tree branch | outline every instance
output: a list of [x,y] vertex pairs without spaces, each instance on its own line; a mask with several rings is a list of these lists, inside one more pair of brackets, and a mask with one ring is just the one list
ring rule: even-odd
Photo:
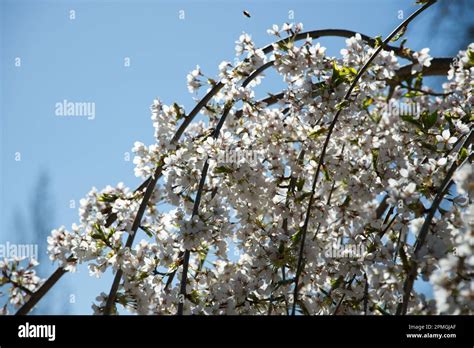
[[16,281],[13,280],[10,275],[9,275],[4,271],[2,271],[3,276],[7,279],[8,283],[12,284],[12,286],[18,288],[24,292],[28,295],[31,295],[33,292],[21,284]]
[[[153,176],[147,185],[145,193],[135,218],[132,225],[132,228],[128,236],[126,243],[125,248],[131,248],[133,243],[134,237],[140,225],[148,203],[151,197],[159,177],[161,176],[163,165],[158,165]],[[104,315],[110,315],[114,304],[116,295],[119,285],[121,279],[123,275],[123,271],[119,268],[116,274],[106,302],[106,305],[104,309]]]
[[39,301],[52,287],[67,271],[60,267],[47,279],[39,289],[32,294],[28,300],[18,310],[15,315],[27,315],[31,310]]
[[[461,163],[456,159],[452,164],[446,175],[446,176],[439,188],[418,235],[415,245],[414,256],[410,264],[410,268],[408,272],[407,277],[404,283],[403,292],[404,290],[403,301],[397,306],[396,315],[405,315],[407,311],[410,296],[413,286],[418,274],[417,270],[418,266],[418,260],[420,251],[424,244],[433,218],[448,189],[453,182],[452,177],[455,171],[465,162]],[[471,132],[461,148],[466,148],[474,141],[474,131],[471,130]],[[472,160],[473,154],[472,154],[467,158]]]

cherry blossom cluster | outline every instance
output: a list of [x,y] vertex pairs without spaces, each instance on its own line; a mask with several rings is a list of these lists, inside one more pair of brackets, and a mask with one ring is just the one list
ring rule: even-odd
[[444,226],[448,231],[449,236],[452,240],[452,253],[443,256],[439,261],[438,267],[431,275],[430,281],[432,281],[437,307],[440,312],[451,314],[472,314],[474,310],[473,296],[474,292],[473,281],[472,277],[474,273],[474,204],[473,200],[474,194],[474,167],[468,164],[462,167],[456,174],[454,178],[457,189],[460,195],[453,199],[453,204],[454,208]]
[[0,261],[0,290],[0,296],[3,296],[6,289],[7,293],[7,301],[0,309],[0,314],[4,315],[9,314],[9,309],[13,308],[16,309],[22,305],[29,298],[30,294],[37,290],[41,286],[42,281],[36,274],[35,268],[39,263],[34,259],[18,258],[6,258]]
[[[275,25],[267,31],[278,41],[264,49],[257,48],[250,35],[243,33],[236,42],[236,59],[219,64],[219,81],[206,77],[198,65],[187,77],[188,89],[194,95],[210,95],[197,120],[190,123],[184,107],[176,103],[167,106],[159,99],[154,100],[151,108],[155,142],[149,146],[137,141],[133,149],[136,176],[144,179],[160,175],[136,232],[132,227],[145,195],[146,185],[133,192],[122,184],[99,191],[95,188],[81,201],[80,222],[69,231],[62,227],[53,231],[48,240],[49,257],[71,272],[78,263],[87,263],[92,275],[99,277],[109,268],[122,274],[113,305],[113,314],[122,309],[141,314],[175,314],[181,303],[185,314],[289,314],[294,305],[301,314],[395,314],[404,294],[403,283],[414,264],[420,281],[431,282],[436,300],[429,300],[415,288],[408,300],[408,314],[448,313],[473,313],[473,191],[472,146],[469,141],[473,123],[474,43],[460,53],[451,65],[441,93],[433,93],[423,80],[423,72],[434,62],[427,48],[417,52],[406,49],[402,59],[391,49],[382,49],[360,78],[348,101],[342,102],[348,88],[377,47],[358,34],[347,39],[339,57],[327,56],[326,49],[308,35],[301,40],[302,24],[284,24],[281,28]],[[430,207],[454,163],[460,164],[424,239],[420,232]],[[221,150],[256,151],[259,161],[219,161]],[[265,69],[274,69],[286,87],[281,91],[261,90]],[[326,253],[328,246],[336,249],[342,246],[357,246],[363,253],[354,257],[347,253]],[[94,313],[100,314],[106,311],[109,293],[102,292],[93,306]],[[418,113],[393,113],[388,106],[392,104],[417,105]],[[186,251],[190,254],[184,294],[181,289]],[[401,67],[409,64],[409,76],[399,76]],[[325,156],[321,161],[322,147],[331,129]],[[183,123],[187,126],[180,139],[173,139]],[[333,129],[329,126],[339,112],[341,116]]]
[[[123,236],[132,234],[133,221],[139,206],[139,200],[143,195],[141,191],[134,192],[120,183],[115,187],[108,186],[99,192],[96,188],[92,189],[85,198],[81,199],[79,208],[80,224],[73,224],[70,231],[63,226],[52,231],[48,239],[48,253],[51,261],[58,261],[61,267],[69,271],[74,271],[77,263],[90,262],[89,267],[92,274],[98,276],[106,270],[108,266],[115,265],[125,244]],[[153,205],[160,191],[156,190],[150,202],[150,211],[154,211]],[[146,215],[142,224],[148,224],[153,218]]]

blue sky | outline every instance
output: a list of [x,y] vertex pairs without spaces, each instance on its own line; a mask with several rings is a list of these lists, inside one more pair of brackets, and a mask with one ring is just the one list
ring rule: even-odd
[[[115,185],[121,181],[133,189],[141,182],[134,176],[132,162],[123,160],[137,139],[149,145],[154,139],[149,107],[156,96],[166,103],[179,102],[189,111],[195,103],[186,86],[186,74],[199,64],[206,75],[214,77],[221,60],[233,60],[235,41],[243,31],[250,33],[258,45],[268,44],[271,39],[265,32],[271,25],[294,21],[304,23],[305,30],[331,28],[352,29],[372,36],[387,35],[401,21],[398,16],[401,9],[407,17],[415,8],[414,0],[260,1],[86,1],[0,0],[0,130],[0,242],[11,241],[31,244],[35,231],[20,235],[20,220],[28,231],[31,200],[36,196],[34,188],[42,172],[50,179],[52,209],[51,228],[62,225],[68,227],[79,219],[77,210],[69,207],[71,199],[77,203],[95,185],[99,190],[108,184]],[[44,299],[49,302],[67,306],[70,313],[89,314],[92,300],[102,291],[108,292],[111,280],[110,274],[99,280],[89,277],[87,269],[81,268],[77,274],[68,274],[60,283],[66,290],[54,290]],[[64,100],[78,102],[94,102],[96,107],[95,119],[89,120],[85,117],[59,117],[55,115],[55,104]],[[430,24],[429,15],[412,24],[406,36],[410,47],[416,50],[429,45],[425,43]],[[337,54],[344,44],[344,39],[321,39],[330,54]],[[443,45],[430,42],[432,55],[443,55]],[[263,92],[276,92],[278,85],[266,83]],[[250,11],[252,18],[243,17],[242,10]],[[75,296],[75,304],[68,303],[70,294]],[[124,60],[129,57],[131,66],[124,67]],[[179,10],[184,10],[185,20],[179,18]],[[21,58],[21,66],[15,66],[15,58]],[[294,20],[288,19],[289,11],[294,11]],[[15,161],[16,152],[21,153],[21,161]],[[45,252],[46,240],[39,250]],[[75,14],[75,19],[70,19],[71,9]]]

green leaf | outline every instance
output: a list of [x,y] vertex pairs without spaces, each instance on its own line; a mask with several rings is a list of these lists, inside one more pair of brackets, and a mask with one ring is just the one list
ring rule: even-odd
[[114,228],[110,228],[109,232],[106,237],[108,241],[110,238],[111,238],[116,231],[116,229]]
[[355,77],[357,74],[357,70],[355,68],[351,67],[348,67],[344,69],[348,69],[349,74],[353,75]]
[[[107,245],[109,245],[109,243],[108,241],[111,234],[109,233],[106,237],[106,235],[101,226],[97,223],[96,223],[93,225],[94,231],[89,235],[93,238],[97,240],[102,241]],[[112,231],[111,229],[112,235],[115,231],[115,229],[114,228]]]
[[400,46],[402,49],[407,41],[407,38],[405,38],[401,41]]
[[101,226],[97,223],[94,223],[93,228],[94,226],[94,228],[97,232],[98,233],[103,236],[105,235],[103,231]]
[[464,146],[460,151],[458,155],[458,163],[462,163],[469,155],[469,153],[468,151]]
[[103,202],[113,202],[119,197],[115,194],[112,194],[104,193],[98,197],[98,201]]
[[343,82],[351,82],[357,74],[357,70],[355,68],[351,67],[341,66],[341,67],[336,64],[336,62],[333,62],[333,70],[331,79],[334,85],[337,86]]
[[258,217],[255,221],[255,224],[260,228],[264,230],[265,230],[265,225],[263,221],[259,218]]
[[208,83],[213,86],[215,86],[217,83],[214,79],[210,78],[208,78]]
[[187,297],[192,303],[196,304],[196,305],[200,303],[199,292],[195,289],[191,291],[191,293],[187,295]]
[[336,104],[335,108],[337,109],[335,110],[340,110],[349,105],[350,102],[347,100],[345,100],[341,102],[337,104]]
[[437,147],[432,144],[425,142],[421,142],[421,146],[430,150],[434,152],[438,151],[437,150]]
[[140,226],[140,227],[149,237],[153,237],[153,233],[154,233],[149,227],[145,226]]
[[404,121],[414,125],[419,128],[422,129],[423,127],[423,125],[411,115],[400,115],[401,119]]
[[296,203],[301,203],[303,200],[311,195],[311,192],[306,192],[302,193],[299,197],[298,196],[295,200]]
[[421,114],[421,119],[425,130],[427,130],[434,126],[437,120],[438,116],[438,112],[436,111],[432,113],[431,114],[426,111]]
[[389,41],[394,42],[395,42],[399,40],[405,33],[407,28],[406,24],[405,26],[403,26],[401,30]]
[[102,235],[98,233],[95,232],[91,234],[91,237],[98,240],[103,240],[103,235]]
[[294,245],[295,245],[300,241],[302,234],[302,230],[300,229],[295,233],[290,237],[290,238],[293,244]]
[[209,246],[208,248],[207,246],[202,249],[198,251],[199,256],[199,260],[198,271],[200,272],[203,268],[205,262],[208,255],[209,250]]
[[142,281],[147,278],[149,274],[146,272],[140,272],[137,277],[138,282],[139,281]]
[[372,163],[374,171],[377,172],[377,162],[379,154],[379,149],[373,149],[371,150],[372,156]]
[[335,289],[339,288],[342,283],[344,279],[342,276],[339,276],[339,277],[330,281],[331,287],[331,291]]
[[218,166],[220,167],[216,167],[214,171],[216,174],[227,173],[231,173],[234,171],[230,168],[225,166]]
[[288,51],[293,45],[291,41],[279,41],[277,44],[278,48],[283,51]]
[[324,175],[326,181],[330,181],[331,180],[330,178],[329,171],[328,171],[326,166],[324,165],[322,165],[322,171]]
[[415,80],[414,87],[416,89],[420,89],[421,91],[422,87],[423,81],[423,76],[421,72],[419,73],[418,73]]
[[177,103],[173,103],[173,107],[176,114],[176,119],[179,120],[184,117],[184,112],[183,114],[182,110]]
[[376,249],[376,245],[373,243],[369,244],[369,245],[367,249],[367,253],[368,252],[370,253],[375,251]]
[[375,48],[380,47],[382,45],[383,41],[381,36],[376,36],[375,39]]
[[367,110],[370,105],[373,104],[374,100],[372,97],[369,96],[365,98],[363,102],[363,108]]
[[305,180],[304,178],[300,178],[297,182],[296,185],[297,191],[302,191],[302,190],[304,186]]
[[470,49],[469,48],[466,54],[469,60],[468,63],[468,67],[474,66],[474,51]]
[[416,91],[410,91],[404,94],[405,99],[406,98],[413,98],[418,96],[422,96],[423,94],[422,92]]
[[308,137],[313,140],[316,140],[320,135],[324,134],[327,130],[327,128],[322,127],[317,130],[313,131],[308,134]]

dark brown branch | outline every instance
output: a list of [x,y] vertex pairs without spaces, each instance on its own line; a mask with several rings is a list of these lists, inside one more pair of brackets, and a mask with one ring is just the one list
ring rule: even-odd
[[[283,44],[292,40],[298,41],[305,40],[308,36],[314,39],[325,37],[339,37],[350,38],[356,35],[358,32],[350,30],[340,29],[324,29],[320,30],[316,30],[305,32],[300,33],[294,36],[289,37],[281,40],[274,44]],[[396,55],[413,61],[412,52],[401,47],[397,47],[385,44],[384,49],[388,51],[393,51]],[[366,42],[369,46],[373,47],[377,46],[377,40],[369,36],[359,33],[362,40]],[[265,54],[267,54],[273,51],[273,44],[270,44],[262,49]]]
[[[423,66],[422,70],[421,72],[423,76],[433,76],[446,75],[450,67],[453,62],[453,57],[448,57],[446,58],[433,58],[429,67]],[[397,71],[397,75],[395,81],[395,82],[399,82],[414,77],[411,72],[414,64],[409,64],[402,67]]]
[[400,84],[401,87],[410,91],[417,92],[418,92],[425,95],[435,96],[439,96],[444,97],[449,95],[453,93],[453,92],[446,93],[436,92],[424,90],[420,88],[411,87],[407,85],[403,84]]
[[[145,191],[144,196],[140,205],[136,216],[133,222],[131,231],[129,233],[126,243],[125,248],[131,248],[133,243],[134,237],[140,225],[148,203],[151,197],[159,177],[161,176],[163,165],[158,165],[153,176],[149,182],[147,186]],[[108,296],[104,310],[104,315],[110,315],[115,302],[116,294],[118,290],[119,284],[121,280],[123,275],[123,271],[119,268],[114,278],[114,280]]]
[[29,299],[23,306],[19,308],[15,315],[27,315],[31,310],[39,301],[52,287],[67,271],[62,268],[58,268],[43,284],[40,288],[31,295]]
[[333,313],[333,315],[337,315],[337,314],[342,303],[345,297],[345,294],[343,294],[336,307]]
[[[180,297],[178,305],[178,309],[177,314],[182,316],[184,308],[184,303],[186,296],[186,286],[187,282],[188,268],[190,256],[190,250],[186,249],[184,252],[183,270],[182,275],[180,287]],[[194,203],[192,216],[191,219],[199,214],[199,207],[203,190],[209,167],[208,159],[206,160],[203,167],[198,189]]]
[[366,315],[368,314],[367,309],[368,311],[368,290],[369,290],[367,274],[365,272],[364,274],[364,278],[365,282],[364,291],[363,303],[364,309],[364,315]]
[[[286,199],[285,204],[286,208],[289,209],[290,199],[290,195],[294,195],[294,190],[298,180],[298,176],[292,175],[288,187]],[[289,218],[285,217],[282,222],[282,228],[287,235],[288,232],[288,219]],[[305,155],[305,151],[304,149],[300,151],[298,156],[298,160],[301,164]],[[282,279],[284,282],[286,278],[285,271],[285,264],[281,268],[282,275]],[[288,302],[285,295],[284,301],[286,309],[288,315]],[[269,307],[268,315],[271,315],[272,305],[270,302]],[[270,296],[273,296],[273,289]],[[279,244],[283,246],[283,243]]]
[[376,210],[376,218],[379,219],[382,217],[389,205],[387,202],[388,200],[388,195],[385,195]]

